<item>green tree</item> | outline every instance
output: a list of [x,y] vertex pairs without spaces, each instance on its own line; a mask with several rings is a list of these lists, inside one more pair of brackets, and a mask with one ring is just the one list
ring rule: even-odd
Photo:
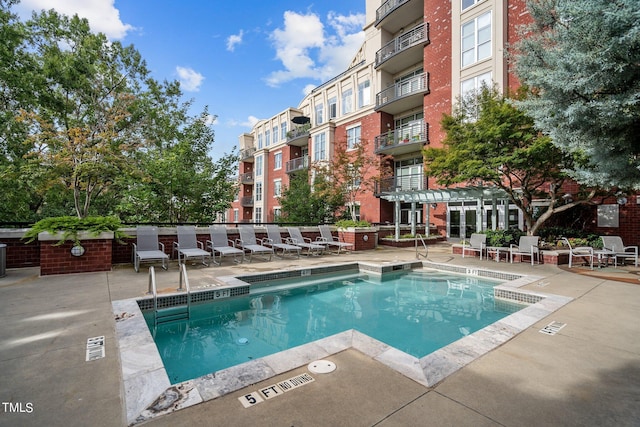
[[292,175],[288,186],[283,189],[282,195],[279,199],[282,211],[282,215],[277,220],[280,224],[289,223],[295,223],[304,224],[311,223],[315,224],[335,221],[335,214],[338,208],[344,203],[341,197],[330,194],[326,189],[331,186],[326,177],[317,173],[312,187],[307,174],[303,173],[298,173]]
[[519,105],[534,119],[537,126],[552,137],[552,142],[566,152],[578,154],[582,159],[571,174],[577,181],[590,185],[628,189],[640,189],[640,145],[637,138],[640,133],[640,104],[637,97],[640,92],[640,3],[636,1],[614,0],[530,0],[527,5],[534,22],[523,30],[521,41],[515,47],[515,69],[520,79],[529,86],[536,89],[537,96],[525,100]]
[[[535,128],[533,120],[514,106],[512,100],[501,95],[496,89],[486,87],[460,100],[455,107],[452,115],[445,115],[442,122],[446,135],[443,148],[428,147],[424,151],[425,171],[428,175],[436,177],[439,184],[448,185],[480,180],[486,185],[491,185],[505,190],[509,198],[522,212],[528,234],[535,234],[539,227],[554,214],[570,209],[578,204],[586,203],[596,195],[594,191],[582,193],[569,203],[562,198],[562,187],[568,177],[564,171],[573,167],[573,158],[555,147],[548,136],[542,134]],[[543,199],[549,204],[541,211],[532,202]],[[521,100],[525,95],[524,89],[516,96]]]

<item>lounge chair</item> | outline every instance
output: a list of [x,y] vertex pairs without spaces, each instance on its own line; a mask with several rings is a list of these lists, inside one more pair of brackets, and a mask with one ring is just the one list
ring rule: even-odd
[[169,255],[165,253],[165,248],[163,243],[159,242],[157,226],[138,226],[136,229],[136,234],[137,236],[136,243],[133,243],[133,262],[135,271],[139,273],[140,262],[147,261],[161,261],[163,270],[167,270],[167,260],[169,259]]
[[539,249],[538,244],[539,240],[539,236],[521,236],[518,245],[510,244],[509,248],[510,258],[510,262],[513,263],[514,255],[519,255],[521,260],[527,256],[531,258],[531,264],[533,267],[535,258],[538,258],[539,263]]
[[630,259],[634,259],[634,266],[638,268],[638,246],[624,246],[621,236],[601,236],[604,250],[611,252],[610,256],[614,258],[614,266],[617,267],[618,259],[619,258],[623,260]]
[[240,238],[236,242],[243,250],[249,252],[249,261],[250,263],[254,254],[266,256],[268,254],[268,260],[270,261],[274,252],[273,248],[258,244],[253,226],[246,224],[240,224],[238,227]]
[[178,262],[181,263],[191,258],[201,258],[201,263],[206,266],[208,266],[208,262],[205,262],[205,258],[211,259],[211,253],[204,249],[204,244],[196,239],[195,226],[177,226],[178,242],[174,242],[174,251],[177,252]]
[[289,235],[288,242],[297,246],[301,247],[302,249],[306,249],[306,253],[309,257],[309,255],[318,255],[322,254],[326,246],[321,244],[313,243],[310,238],[305,238],[298,227],[287,227]]
[[339,254],[342,249],[348,250],[353,247],[353,244],[339,241],[339,239],[333,236],[330,229],[328,225],[320,225],[318,226],[321,236],[317,238],[316,243],[325,245],[328,249],[329,247],[333,247],[337,248],[337,254]]
[[267,232],[268,237],[262,239],[262,245],[270,247],[274,249],[274,252],[277,256],[279,250],[280,252],[279,256],[284,257],[288,254],[291,255],[296,255],[299,259],[302,247],[289,243],[283,242],[279,229],[278,225],[271,224],[266,226]]
[[[244,250],[235,247],[233,241],[228,238],[225,225],[217,224],[209,227],[210,235],[211,240],[207,240],[207,249],[211,251],[214,263],[220,265],[224,256],[233,256],[235,264],[244,261]],[[219,256],[218,260],[216,262],[216,252]]]
[[479,253],[480,260],[482,260],[483,253],[486,251],[486,242],[487,234],[473,233],[470,238],[469,242],[463,242],[462,249],[462,256],[464,259],[466,251],[477,252]]
[[593,269],[593,265],[594,257],[598,256],[594,254],[594,250],[592,247],[584,246],[573,247],[570,242],[567,238],[562,238],[564,244],[568,247],[570,252],[569,259],[569,268],[572,268],[573,260],[575,258],[582,259],[585,263],[589,263],[591,271]]

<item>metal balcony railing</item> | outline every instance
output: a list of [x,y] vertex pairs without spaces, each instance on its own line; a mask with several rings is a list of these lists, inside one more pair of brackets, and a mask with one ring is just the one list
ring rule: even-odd
[[425,72],[409,79],[407,79],[399,82],[376,94],[376,107],[380,107],[380,106],[401,98],[419,93],[429,91],[429,72]]
[[428,31],[429,27],[428,24],[422,24],[396,38],[384,46],[376,53],[375,66],[379,66],[380,64],[406,49],[417,44],[428,42]]
[[390,131],[384,134],[379,135],[374,138],[374,149],[376,153],[379,153],[407,143],[417,143],[424,144],[428,142],[428,123],[422,120],[413,122],[406,125]]
[[241,206],[246,207],[253,207],[254,205],[254,198],[251,196],[241,197],[240,202]]
[[240,174],[240,183],[243,184],[253,184],[254,182],[254,176],[252,172],[248,172],[250,173],[246,173]]
[[256,151],[255,147],[251,147],[251,148],[244,149],[240,151],[240,160],[243,161],[247,160],[248,159],[253,158]]
[[385,178],[375,183],[375,188],[374,190],[375,194],[381,194],[402,191],[418,191],[428,189],[427,178],[425,174],[414,174],[410,175],[394,176],[387,178]]
[[405,3],[410,0],[388,0],[381,5],[376,11],[376,22],[380,21],[394,10],[401,5]]
[[308,159],[310,158],[307,156],[301,156],[303,157],[293,159],[287,162],[286,163],[286,173],[290,173],[308,168],[309,164]]
[[299,126],[298,126],[287,132],[286,137],[287,135],[287,142],[303,137],[307,136],[308,138],[310,127],[311,129],[311,124],[309,123]]

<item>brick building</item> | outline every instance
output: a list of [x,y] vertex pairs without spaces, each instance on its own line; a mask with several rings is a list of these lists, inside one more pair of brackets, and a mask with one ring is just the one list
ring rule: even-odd
[[[464,237],[477,230],[515,226],[523,228],[522,214],[506,198],[505,194],[475,187],[439,192],[434,178],[423,175],[422,148],[427,144],[439,147],[444,136],[440,123],[443,113],[450,113],[457,98],[487,82],[502,88],[515,89],[520,83],[510,71],[505,55],[506,47],[516,40],[518,27],[529,19],[524,0],[366,0],[365,40],[346,71],[312,90],[296,108],[289,108],[256,124],[251,132],[240,136],[240,195],[225,219],[229,222],[272,222],[280,212],[278,197],[293,173],[308,173],[310,164],[328,160],[340,145],[348,147],[359,140],[367,145],[369,154],[377,160],[380,170],[363,179],[376,180],[374,190],[363,193],[356,203],[358,216],[373,223],[434,224],[439,233],[451,238]],[[620,207],[621,232],[629,227],[628,220],[638,223],[640,206],[635,199]],[[594,208],[593,219],[594,229],[601,218]],[[638,230],[627,238],[637,240]],[[419,193],[424,196],[419,198],[411,196]],[[388,171],[381,179],[381,170]]]

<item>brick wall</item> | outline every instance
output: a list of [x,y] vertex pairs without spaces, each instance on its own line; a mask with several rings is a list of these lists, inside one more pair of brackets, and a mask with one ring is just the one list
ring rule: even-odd
[[332,235],[338,237],[339,241],[352,244],[354,246],[350,250],[358,251],[365,250],[370,250],[375,248],[377,243],[377,230],[371,229],[355,229],[355,231],[351,230],[339,230],[336,232],[332,232]]
[[72,242],[65,242],[64,244],[56,246],[57,241],[40,241],[40,273],[42,276],[46,275],[104,271],[110,271],[112,267],[112,247],[113,239],[93,239],[81,241],[82,245],[85,249],[85,253],[81,256],[77,257],[71,254]]
[[40,265],[40,246],[38,241],[27,243],[21,238],[4,238],[0,238],[0,243],[6,244],[6,268],[15,268],[34,267]]

